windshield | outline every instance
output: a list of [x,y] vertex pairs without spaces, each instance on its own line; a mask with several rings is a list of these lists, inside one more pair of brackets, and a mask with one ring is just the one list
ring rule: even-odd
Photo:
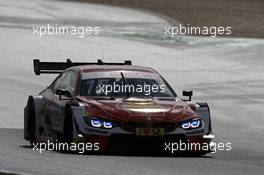
[[89,96],[93,97],[97,96],[112,97],[174,97],[174,93],[172,91],[164,81],[158,74],[150,73],[145,73],[132,71],[118,72],[110,72],[112,73],[107,72],[85,73],[82,75],[80,96]]

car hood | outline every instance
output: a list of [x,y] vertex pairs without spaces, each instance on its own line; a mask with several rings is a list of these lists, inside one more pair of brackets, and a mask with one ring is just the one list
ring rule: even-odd
[[95,99],[84,97],[79,96],[77,100],[83,103],[86,109],[87,116],[99,117],[100,118],[117,121],[145,121],[143,120],[150,121],[148,120],[154,121],[158,121],[175,122],[199,117],[187,104],[177,97],[172,99],[165,99],[161,100],[154,98],[125,98],[109,99]]

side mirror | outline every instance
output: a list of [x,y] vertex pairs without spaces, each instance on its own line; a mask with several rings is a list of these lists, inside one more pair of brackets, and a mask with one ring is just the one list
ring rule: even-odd
[[184,96],[190,97],[188,98],[190,99],[184,101],[191,101],[193,95],[193,91],[183,91],[182,94]]
[[[59,95],[59,99],[62,100],[67,100],[72,99],[72,95],[68,90],[62,89],[58,89],[57,91],[56,89],[56,94]],[[70,99],[62,99],[61,96],[65,96],[69,98]]]

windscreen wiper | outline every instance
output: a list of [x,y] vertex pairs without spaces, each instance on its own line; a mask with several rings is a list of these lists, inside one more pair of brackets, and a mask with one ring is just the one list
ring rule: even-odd
[[125,77],[123,73],[124,72],[121,72],[121,76],[125,86],[126,93],[128,98],[131,97],[131,94],[128,90],[127,92],[126,86],[127,88],[127,82]]

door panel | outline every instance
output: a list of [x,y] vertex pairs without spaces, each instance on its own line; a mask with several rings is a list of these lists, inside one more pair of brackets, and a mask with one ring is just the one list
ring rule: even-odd
[[48,103],[49,113],[51,124],[53,129],[58,131],[61,132],[63,131],[64,120],[65,112],[65,106],[68,101],[69,103],[69,100],[64,100],[68,98],[69,97],[62,96],[62,98],[63,100],[60,99],[59,95],[55,94],[56,90],[61,89],[67,90],[73,94],[73,90],[74,90],[73,86],[75,86],[75,82],[76,78],[75,75],[76,75],[74,71],[65,71],[54,83],[54,85],[51,85],[51,86],[48,97],[49,105]]

